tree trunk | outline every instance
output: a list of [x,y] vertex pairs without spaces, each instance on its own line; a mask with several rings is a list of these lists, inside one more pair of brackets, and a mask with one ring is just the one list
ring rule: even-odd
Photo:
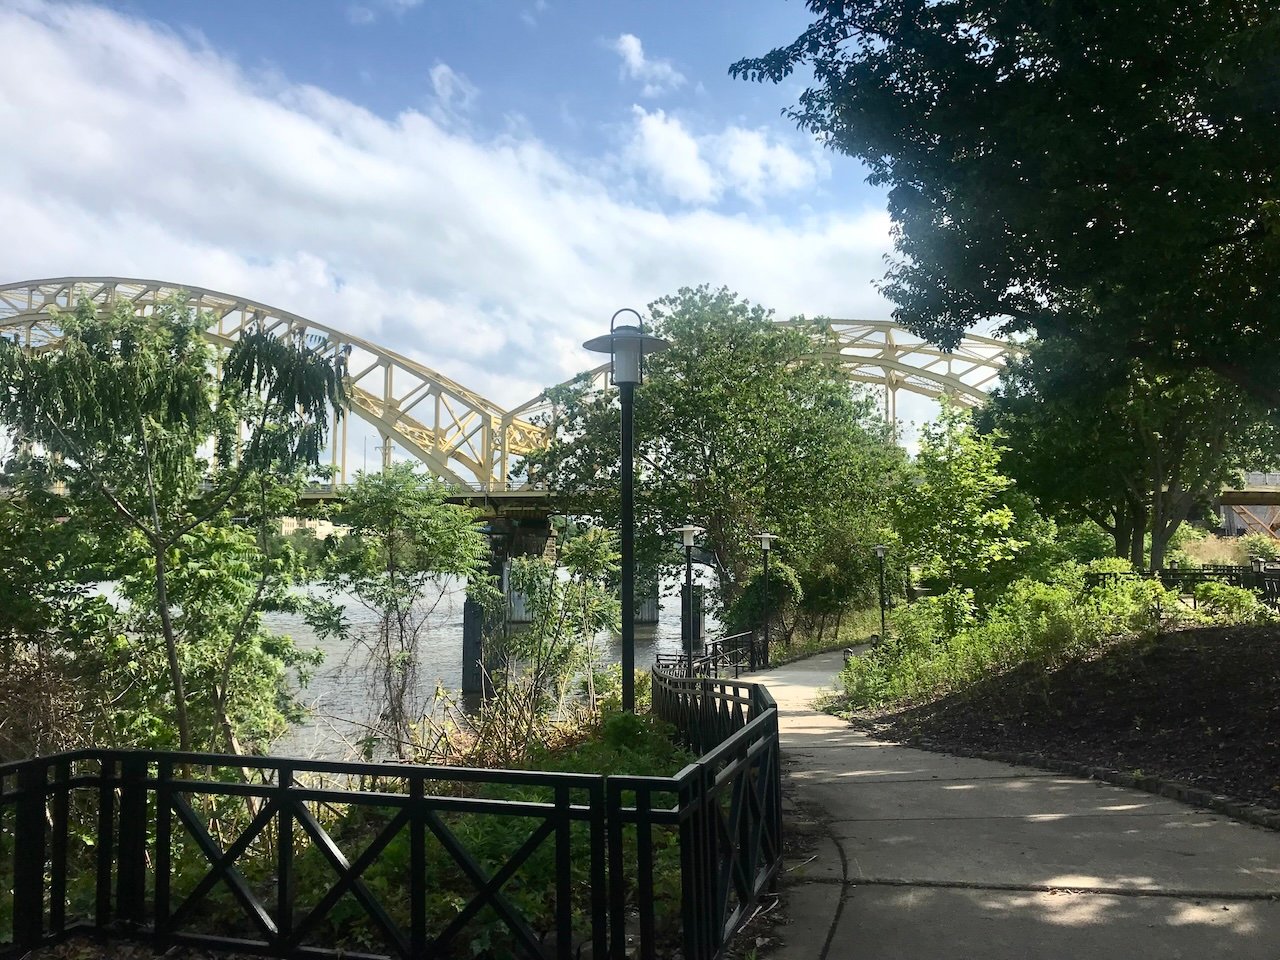
[[156,589],[157,605],[164,637],[169,670],[175,699],[175,713],[179,734],[181,751],[189,751],[193,748],[187,709],[185,686],[180,663],[176,635],[173,625],[167,594],[167,572],[164,546],[159,546],[155,548],[156,571]]
[[1131,554],[1133,519],[1131,509],[1128,504],[1116,506],[1115,513],[1115,522],[1111,529],[1114,543],[1115,557],[1124,558]]
[[1130,532],[1129,559],[1135,570],[1142,571],[1145,567],[1145,549],[1146,515],[1145,511],[1135,507],[1133,513],[1133,520]]

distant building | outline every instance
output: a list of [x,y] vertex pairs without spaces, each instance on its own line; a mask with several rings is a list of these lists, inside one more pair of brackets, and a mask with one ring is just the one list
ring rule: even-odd
[[300,530],[309,530],[317,540],[324,540],[332,536],[342,537],[348,533],[349,527],[335,524],[330,520],[323,518],[311,518],[285,517],[281,520],[281,534],[287,537]]

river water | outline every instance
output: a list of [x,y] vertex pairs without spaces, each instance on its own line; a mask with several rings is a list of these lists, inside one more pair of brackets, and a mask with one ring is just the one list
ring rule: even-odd
[[[301,649],[320,649],[326,657],[306,685],[298,690],[299,698],[308,707],[308,719],[294,727],[268,750],[272,755],[336,759],[353,754],[353,742],[358,739],[369,719],[372,678],[364,663],[365,654],[356,642],[331,639],[320,641],[300,616],[276,613],[264,615],[264,623],[270,630],[290,635]],[[439,686],[456,697],[462,682],[462,627],[464,592],[460,587],[445,590],[429,619],[419,649],[419,665],[416,699],[426,705]],[[639,669],[652,664],[656,654],[681,652],[679,583],[673,580],[662,584],[658,624],[637,625],[635,662]],[[377,617],[353,598],[343,598],[352,634],[375,625]],[[601,634],[597,646],[602,662],[617,663],[622,655],[618,636]],[[707,636],[716,636],[720,629],[708,612],[706,626]]]

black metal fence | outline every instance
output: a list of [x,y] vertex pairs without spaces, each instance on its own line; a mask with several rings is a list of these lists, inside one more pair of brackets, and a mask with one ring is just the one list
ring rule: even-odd
[[150,941],[158,950],[184,944],[285,958],[474,956],[554,958],[654,958],[679,944],[688,960],[715,960],[776,878],[781,852],[777,710],[766,690],[755,684],[679,679],[654,669],[654,709],[703,755],[674,777],[635,777],[129,751],[89,750],[0,765],[0,957],[84,931]]
[[754,631],[747,631],[707,641],[702,653],[693,655],[692,671],[688,665],[688,657],[685,653],[671,654],[658,653],[655,658],[658,668],[676,676],[739,677],[742,672],[750,672],[768,667],[768,650]]
[[[1280,603],[1280,564],[1267,563],[1256,567],[1240,565],[1211,564],[1195,567],[1165,568],[1155,575],[1166,589],[1176,589],[1185,594],[1193,594],[1199,583],[1216,582],[1253,590],[1261,595],[1262,599],[1274,606]],[[1122,580],[1144,579],[1150,575],[1134,571],[1110,571],[1085,574],[1085,586],[1091,588],[1113,584]]]

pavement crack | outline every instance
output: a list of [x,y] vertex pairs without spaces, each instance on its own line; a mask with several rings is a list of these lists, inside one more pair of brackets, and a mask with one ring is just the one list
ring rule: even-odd
[[842,887],[827,935],[819,956],[819,960],[827,960],[830,949],[844,909],[852,883],[850,882],[848,864],[849,858],[840,839],[831,834],[831,838],[841,858]]

